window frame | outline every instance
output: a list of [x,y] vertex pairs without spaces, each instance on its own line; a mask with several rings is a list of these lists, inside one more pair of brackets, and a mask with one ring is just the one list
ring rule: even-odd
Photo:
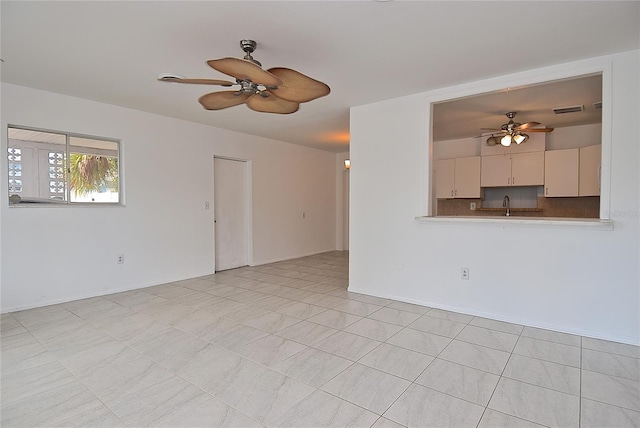
[[[40,198],[34,198],[30,201],[22,201],[18,203],[13,203],[10,201],[11,193],[8,192],[6,202],[10,208],[25,207],[45,207],[78,206],[105,207],[124,206],[123,165],[123,160],[122,139],[106,137],[63,131],[11,124],[6,124],[7,148],[7,153],[5,153],[5,159],[7,170],[5,186],[8,191],[10,190],[10,184],[8,151],[11,147],[9,133],[9,129],[14,129],[54,134],[63,135],[65,140],[64,147],[65,158],[63,167],[65,172],[64,182],[65,186],[64,200]],[[118,200],[114,202],[76,201],[71,201],[70,174],[70,169],[71,153],[83,153],[80,151],[73,151],[71,141],[74,138],[85,139],[108,142],[116,144],[118,171]],[[99,152],[105,149],[95,149]]]

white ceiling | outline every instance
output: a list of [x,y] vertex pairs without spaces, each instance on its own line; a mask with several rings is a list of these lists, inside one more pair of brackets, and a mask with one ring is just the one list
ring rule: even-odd
[[[555,128],[600,123],[602,119],[602,109],[596,108],[594,104],[602,101],[602,76],[598,75],[585,76],[518,88],[509,88],[496,92],[435,104],[433,110],[433,141],[439,141],[466,138],[486,133],[482,128],[499,128],[509,120],[506,116],[507,112],[513,111],[517,113],[514,119],[516,123],[537,122],[547,127]],[[583,110],[578,112],[555,114],[553,108],[582,106]]]
[[[118,2],[112,1],[31,2],[1,1],[1,81],[112,104],[336,152],[348,151],[350,107],[539,67],[640,48],[640,1],[531,1],[466,2],[450,1],[355,1],[351,2],[271,1],[144,1]],[[280,66],[292,68],[328,84],[333,89],[329,96],[304,104],[299,112],[289,115],[258,114],[242,105],[221,111],[205,111],[196,98],[213,90],[210,86],[174,85],[155,81],[159,73],[175,73],[189,77],[226,78],[206,65],[208,59],[243,56],[238,44],[243,37],[259,41],[254,57],[266,68]],[[515,106],[495,106],[488,127],[507,122],[494,119]],[[518,117],[519,121],[542,120]]]

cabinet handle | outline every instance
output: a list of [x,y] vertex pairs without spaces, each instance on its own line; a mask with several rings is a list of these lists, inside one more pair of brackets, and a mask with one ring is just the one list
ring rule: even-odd
[[515,185],[515,177],[513,177],[512,180],[512,185]]
[[455,191],[455,196],[457,196],[457,188]]
[[451,194],[451,196],[454,196],[454,192],[452,189]]
[[548,195],[548,187],[546,187],[545,190],[545,195]]

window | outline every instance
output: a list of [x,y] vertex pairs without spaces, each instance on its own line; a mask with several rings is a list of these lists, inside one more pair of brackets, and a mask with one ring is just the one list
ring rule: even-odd
[[82,136],[68,133],[45,131],[9,126],[7,151],[9,200],[11,205],[33,203],[61,204],[80,203],[105,203],[120,204],[120,176],[119,141],[111,139]]

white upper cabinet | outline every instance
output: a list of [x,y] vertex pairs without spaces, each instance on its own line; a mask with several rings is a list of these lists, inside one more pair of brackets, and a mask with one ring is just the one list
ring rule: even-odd
[[455,164],[455,184],[454,197],[461,198],[479,198],[481,194],[480,183],[481,157],[477,156],[478,157],[457,158]]
[[445,159],[436,161],[434,166],[435,170],[436,198],[440,199],[447,198],[453,198],[455,189],[455,159]]
[[511,154],[511,172],[512,176],[511,183],[512,186],[529,186],[544,185],[544,152],[530,152],[532,153]]
[[600,196],[600,190],[601,144],[573,149],[557,150],[545,152],[545,197]]
[[471,157],[439,160],[435,162],[435,180],[436,198],[440,199],[447,198],[479,198],[481,194],[480,183],[480,175],[481,159],[477,155],[476,157]]
[[579,196],[600,196],[600,191],[601,156],[602,149],[602,145],[592,145],[594,146],[583,147],[579,149]]
[[495,155],[491,156],[482,156],[481,181],[481,187],[496,187],[511,186],[511,162],[510,155]]
[[544,152],[519,153],[507,155],[485,156],[482,157],[481,187],[526,186],[544,185]]
[[565,197],[578,196],[579,155],[579,149],[575,149],[557,150],[545,152],[545,188],[544,197]]

